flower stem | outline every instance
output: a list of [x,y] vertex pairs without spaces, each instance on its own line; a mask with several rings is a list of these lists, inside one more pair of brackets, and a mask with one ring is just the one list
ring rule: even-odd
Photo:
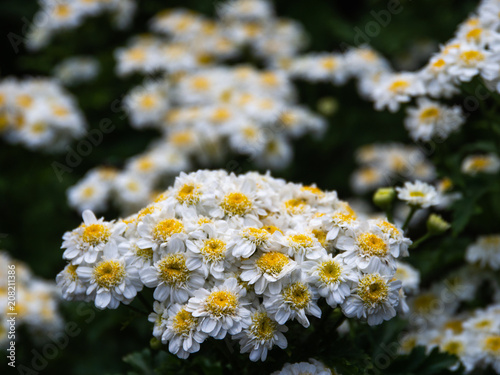
[[412,249],[417,248],[420,244],[433,236],[434,235],[428,232],[427,233],[413,243],[409,248]]
[[415,213],[419,208],[418,206],[411,206],[411,209],[402,227],[403,231],[406,231],[408,227],[411,220]]

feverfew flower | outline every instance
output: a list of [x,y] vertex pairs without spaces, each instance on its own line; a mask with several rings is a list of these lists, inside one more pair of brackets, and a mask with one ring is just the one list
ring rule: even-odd
[[383,274],[376,272],[362,275],[354,286],[353,292],[345,301],[342,305],[342,310],[347,317],[354,317],[366,319],[369,325],[376,325],[390,319],[396,315],[396,308],[399,303],[399,291],[401,288],[401,281],[397,280],[393,280],[393,275]]
[[274,372],[270,375],[299,375],[303,374],[320,375],[332,375],[332,371],[319,361],[313,359],[309,359],[310,363],[306,362],[294,363],[295,364],[286,363],[283,368],[279,371]]
[[373,98],[375,101],[375,110],[381,110],[387,107],[390,112],[396,112],[399,108],[401,103],[406,103],[410,101],[412,97],[424,94],[424,87],[418,76],[414,73],[404,72],[405,73],[382,75],[380,84],[374,89]]
[[488,267],[494,270],[500,269],[500,235],[496,234],[496,235],[481,236],[472,244],[467,248],[466,254],[466,258],[467,262],[475,264],[475,263],[479,264],[483,269]]
[[439,139],[445,139],[453,132],[457,131],[463,124],[465,120],[461,108],[457,106],[449,107],[443,105],[437,102],[431,101],[425,98],[420,98],[417,100],[418,108],[412,107],[407,109],[407,116],[405,120],[405,126],[410,133],[411,139],[418,140],[429,141],[434,137],[439,137]]
[[203,289],[199,289],[193,293],[193,297],[189,299],[188,303],[186,307],[186,311],[191,312],[193,316],[200,319],[199,327],[201,331],[217,339],[221,339],[225,337],[227,333],[234,335],[242,331],[245,319],[251,316],[247,306],[251,303],[245,299],[246,289],[240,286],[235,278],[229,278],[222,284],[217,285],[209,290]]
[[490,153],[491,154],[479,155],[472,155],[468,156],[463,160],[461,168],[462,172],[469,175],[474,176],[479,173],[494,174],[500,171],[500,158],[496,154]]
[[259,360],[264,361],[266,360],[268,352],[275,345],[284,350],[288,344],[283,332],[289,331],[287,327],[279,324],[268,315],[264,308],[252,309],[251,315],[247,319],[247,327],[243,329],[243,331],[233,336],[233,339],[238,340],[241,348],[241,353],[250,352],[250,360],[255,362]]
[[125,229],[125,224],[121,223],[105,222],[103,218],[98,220],[91,210],[85,210],[82,215],[84,223],[74,230],[70,232],[66,232],[63,237],[64,241],[62,247],[64,251],[63,257],[74,264],[78,264],[85,262],[92,265],[101,255],[106,246],[115,246],[118,239]]
[[422,208],[426,208],[432,206],[438,205],[441,199],[440,195],[434,187],[426,183],[419,181],[415,181],[414,183],[410,182],[405,182],[404,187],[397,187],[396,189],[398,193],[398,199],[405,201],[409,205],[415,207]]
[[86,294],[95,298],[95,306],[100,309],[108,308],[112,309],[116,309],[120,303],[129,304],[143,287],[139,275],[138,269],[120,255],[117,246],[108,246],[103,253],[102,259],[92,266],[80,265],[76,271],[78,278],[87,285]]
[[312,315],[318,318],[321,318],[321,309],[317,306],[318,294],[316,287],[308,284],[302,278],[301,274],[298,271],[283,287],[279,293],[275,294],[268,292],[264,293],[264,306],[279,324],[283,324],[290,320],[298,320],[305,328],[309,327],[310,323],[306,315]]
[[313,284],[317,288],[320,295],[325,298],[329,306],[334,308],[343,303],[346,297],[351,294],[351,284],[358,280],[358,275],[354,269],[343,263],[342,259],[338,256],[334,258],[331,253],[313,261],[307,261],[302,264],[306,273],[308,282]]

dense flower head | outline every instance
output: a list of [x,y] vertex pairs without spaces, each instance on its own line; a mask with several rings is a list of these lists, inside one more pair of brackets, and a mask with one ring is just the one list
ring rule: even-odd
[[[127,218],[114,221],[99,219],[89,210],[83,212],[84,224],[64,235],[64,256],[69,262],[58,278],[66,299],[93,301],[98,308],[114,308],[131,302],[143,287],[154,289],[155,311],[150,318],[155,324],[154,335],[181,359],[199,350],[199,345],[208,337],[221,339],[229,335],[240,342],[242,352],[249,352],[251,361],[264,360],[274,345],[285,348],[287,344],[284,334],[290,321],[295,320],[307,328],[313,319],[321,318],[320,300],[324,298],[331,308],[340,307],[347,317],[356,317],[374,325],[393,317],[400,303],[401,282],[394,279],[397,267],[396,259],[408,255],[409,239],[405,238],[401,229],[387,221],[360,219],[347,203],[339,200],[336,193],[324,191],[315,186],[304,186],[252,172],[239,176],[222,171],[201,170],[188,174],[180,174],[174,183],[159,199]],[[299,210],[291,201],[301,202]]]

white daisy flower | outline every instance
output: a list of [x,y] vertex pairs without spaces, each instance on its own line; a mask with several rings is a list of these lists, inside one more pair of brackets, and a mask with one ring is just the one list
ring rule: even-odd
[[150,267],[143,268],[140,272],[140,276],[143,283],[150,288],[155,288],[153,297],[160,302],[169,301],[173,303],[185,303],[194,292],[205,285],[205,277],[199,272],[189,270],[187,266],[187,262],[189,258],[187,253],[179,252],[174,252],[165,254]]
[[280,250],[270,250],[268,251],[259,251],[253,255],[250,259],[243,260],[240,267],[241,271],[240,278],[249,284],[254,286],[255,292],[260,295],[264,293],[267,288],[273,294],[277,294],[282,290],[283,284],[287,282],[291,272],[297,268],[297,263],[290,258],[287,254]]
[[419,181],[413,182],[405,182],[404,187],[396,187],[396,191],[398,192],[398,198],[406,202],[411,206],[421,208],[426,208],[440,204],[441,199],[440,195],[434,187],[426,183]]
[[491,154],[479,155],[470,155],[465,158],[462,163],[461,168],[462,172],[468,175],[474,176],[479,173],[494,174],[500,172],[500,158],[496,154],[490,153]]
[[238,340],[241,348],[241,353],[250,352],[250,360],[254,362],[260,360],[265,362],[269,349],[270,351],[275,344],[282,349],[286,348],[288,344],[286,338],[283,333],[288,331],[287,327],[279,324],[271,318],[267,312],[261,306],[257,309],[252,309],[251,314],[247,320],[247,327],[237,334],[232,337],[234,340]]
[[337,256],[334,258],[331,254],[327,254],[318,259],[301,263],[306,275],[306,281],[316,287],[320,295],[325,298],[329,306],[334,308],[343,303],[346,297],[351,294],[351,284],[359,279],[356,271],[343,263],[342,259]]
[[315,236],[295,231],[287,231],[284,236],[277,232],[277,242],[287,249],[289,256],[293,258],[297,262],[301,263],[304,259],[317,259],[322,256],[326,252],[321,245]]
[[79,266],[74,264],[69,263],[66,266],[56,277],[56,282],[62,293],[62,297],[67,300],[85,300],[89,298],[86,295],[87,286],[80,279],[76,271]]
[[63,236],[63,240],[62,248],[66,249],[63,254],[63,258],[68,260],[75,265],[84,262],[91,264],[95,263],[102,254],[104,249],[109,246],[115,246],[121,235],[125,229],[125,224],[121,223],[105,222],[103,218],[97,219],[92,211],[86,209],[82,215],[84,223],[74,230],[70,232],[66,232]]
[[376,325],[381,324],[384,320],[388,320],[392,318],[396,315],[396,308],[399,303],[399,291],[401,288],[401,281],[397,280],[392,280],[392,276],[376,272],[362,275],[357,283],[353,286],[353,293],[348,297],[342,305],[342,310],[345,315],[350,318],[354,317],[366,320],[369,325]]
[[494,270],[500,269],[500,235],[494,234],[496,235],[481,236],[472,244],[467,248],[465,257],[467,261],[472,264],[479,264],[483,269],[488,267]]
[[425,90],[424,87],[417,74],[408,72],[402,72],[404,73],[392,74],[388,74],[382,77],[379,85],[377,85],[373,93],[373,98],[375,102],[375,110],[381,110],[386,108],[391,112],[396,112],[399,108],[401,103],[406,103],[410,101],[412,97],[424,94]]
[[102,260],[91,266],[85,265],[81,265],[77,268],[76,272],[79,279],[88,286],[86,294],[95,298],[95,306],[100,309],[110,308],[111,309],[116,309],[120,303],[129,304],[143,287],[139,275],[138,269],[120,255],[116,246],[105,248]]
[[146,215],[138,225],[137,230],[139,238],[136,244],[143,249],[152,249],[156,253],[161,253],[159,252],[167,247],[169,252],[181,251],[185,249],[184,241],[186,237],[184,225],[182,219],[177,219],[174,211],[172,207],[167,207],[158,213],[154,212],[150,215]]
[[298,320],[306,329],[310,324],[306,315],[312,315],[318,318],[321,318],[321,310],[317,305],[317,301],[319,297],[316,287],[309,285],[303,279],[301,273],[297,272],[291,278],[288,283],[284,284],[280,292],[274,295],[268,291],[264,295],[264,306],[279,324],[284,324],[289,320]]
[[257,249],[268,250],[273,242],[274,237],[265,228],[246,227],[235,232],[232,236],[233,238],[229,245],[230,248],[234,257],[248,258],[254,254]]
[[396,271],[394,277],[402,282],[402,287],[404,291],[410,293],[414,293],[418,291],[420,284],[420,272],[415,268],[408,264],[402,262],[396,261]]
[[227,333],[234,335],[242,331],[245,320],[250,316],[250,312],[246,306],[251,303],[245,299],[246,291],[242,286],[240,286],[235,278],[229,278],[222,284],[214,286],[211,290],[199,289],[193,293],[193,297],[189,299],[186,310],[192,313],[193,316],[200,319],[199,325],[199,329],[210,336],[219,339],[223,339]]

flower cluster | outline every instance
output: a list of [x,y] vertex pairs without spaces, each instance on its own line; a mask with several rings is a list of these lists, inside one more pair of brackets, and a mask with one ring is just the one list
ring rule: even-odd
[[48,45],[53,35],[64,30],[73,29],[78,27],[83,23],[86,18],[99,15],[107,12],[112,13],[114,24],[119,28],[124,28],[130,23],[136,7],[135,0],[97,0],[93,1],[83,0],[39,0],[40,5],[40,9],[34,16],[27,36],[26,45],[29,50],[38,50]]
[[[209,20],[198,14],[182,9],[163,11],[152,19],[151,28],[158,36],[148,35],[134,38],[127,47],[116,51],[118,73],[123,75],[135,72],[161,74],[154,79],[148,79],[139,86],[132,89],[124,99],[123,104],[133,127],[140,129],[147,127],[158,129],[162,136],[144,152],[128,160],[123,170],[115,174],[115,178],[97,179],[100,174],[93,170],[68,192],[70,204],[78,210],[91,209],[97,212],[111,198],[118,201],[124,212],[133,212],[149,202],[152,195],[166,177],[173,177],[181,171],[194,170],[198,164],[204,167],[218,165],[232,153],[246,156],[256,166],[275,169],[284,168],[290,163],[292,156],[291,140],[307,133],[320,134],[327,128],[325,121],[297,102],[297,94],[288,75],[275,69],[260,70],[250,65],[222,65],[225,59],[241,52],[246,45],[258,56],[265,54],[268,58],[276,59],[297,53],[302,30],[293,22],[275,18],[267,1],[244,0],[227,3],[219,9],[220,20]],[[87,194],[89,184],[99,185],[94,194]]]
[[296,320],[304,327],[309,327],[311,317],[321,318],[320,301],[332,308],[340,307],[346,317],[364,320],[370,325],[376,325],[395,316],[398,309],[405,309],[402,282],[396,279],[397,259],[408,255],[409,240],[398,227],[383,219],[366,220],[358,217],[348,204],[339,200],[335,192],[325,192],[314,186],[304,186],[252,172],[238,176],[222,171],[200,171],[188,174],[181,173],[173,185],[152,203],[135,214],[120,220],[108,222],[98,218],[89,210],[83,212],[84,223],[64,235],[63,256],[69,263],[56,279],[65,299],[93,301],[98,308],[117,308],[121,303],[129,304],[144,287],[153,288],[154,310],[149,319],[154,323],[153,334],[177,356],[185,358],[198,350],[207,337],[221,339],[229,335],[240,343],[242,352],[250,352],[250,360],[265,360],[267,353],[274,345],[286,348],[286,323]]
[[[8,335],[10,328],[8,318],[15,315],[8,315],[15,313],[16,329],[19,329],[21,325],[26,326],[34,340],[41,343],[46,340],[47,334],[59,333],[63,328],[64,322],[58,311],[58,305],[60,301],[60,294],[54,282],[42,280],[33,275],[30,269],[22,263],[13,259],[6,252],[0,252],[0,304],[2,308],[0,312],[0,347],[8,346],[10,340]],[[13,274],[15,278],[7,278]]]
[[19,80],[12,78],[6,78],[0,82],[0,133],[9,143],[19,143],[31,149],[38,150],[55,151],[60,150],[72,140],[83,136],[85,132],[85,121],[76,104],[73,97],[62,88],[59,84],[52,80],[42,78]]

